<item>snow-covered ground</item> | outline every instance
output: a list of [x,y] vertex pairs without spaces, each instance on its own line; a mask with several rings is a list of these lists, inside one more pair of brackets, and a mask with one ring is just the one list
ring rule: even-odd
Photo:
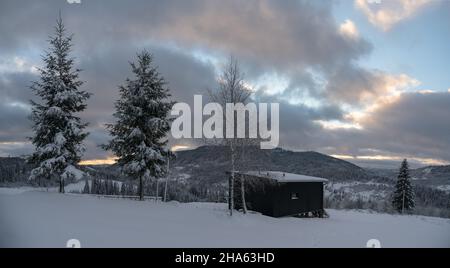
[[332,217],[325,219],[304,219],[291,217],[273,218],[253,213],[246,215],[237,212],[233,217],[228,217],[225,204],[203,203],[191,203],[183,204],[175,202],[165,203],[143,202],[119,199],[104,199],[86,195],[60,194],[54,192],[6,190],[2,189],[0,193],[0,247],[64,247],[67,240],[74,238],[80,241],[82,247],[364,247],[369,239],[379,239],[382,247],[450,247],[450,220],[420,216],[406,216],[379,214],[357,211],[327,210]]

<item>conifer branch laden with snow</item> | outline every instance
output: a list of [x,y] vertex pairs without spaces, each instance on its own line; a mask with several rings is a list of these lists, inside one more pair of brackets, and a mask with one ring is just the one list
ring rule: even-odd
[[168,156],[173,156],[166,147],[167,143],[166,135],[170,129],[170,122],[172,121],[169,117],[173,103],[167,99],[170,97],[169,90],[165,87],[166,83],[164,79],[152,65],[152,55],[145,50],[137,55],[137,63],[130,63],[135,78],[126,80],[125,85],[120,87],[120,98],[115,105],[116,111],[113,116],[117,119],[116,124],[107,124],[107,128],[113,138],[108,144],[103,146],[104,149],[113,151],[118,158],[118,164],[122,167],[122,171],[126,174],[139,180],[139,192],[140,200],[143,200],[143,193],[144,181],[147,179],[157,179],[165,176],[166,172],[166,163]]
[[64,192],[64,182],[72,178],[81,179],[83,172],[77,169],[77,165],[81,158],[84,151],[83,141],[89,133],[83,131],[86,126],[76,114],[86,109],[85,103],[91,94],[80,89],[84,82],[79,79],[79,69],[74,69],[74,59],[70,57],[72,45],[72,35],[67,35],[61,16],[59,16],[55,30],[55,34],[49,39],[50,47],[43,57],[44,67],[39,69],[40,79],[32,84],[31,88],[41,100],[40,102],[31,101],[32,107],[31,119],[33,123],[33,135],[30,139],[35,148],[34,153],[28,158],[29,162],[38,166],[32,170],[29,179],[44,178],[55,178],[59,180],[59,192]]

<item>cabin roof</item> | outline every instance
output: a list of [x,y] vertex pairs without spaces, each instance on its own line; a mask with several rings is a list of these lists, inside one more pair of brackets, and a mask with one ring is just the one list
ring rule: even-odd
[[273,179],[279,182],[327,182],[328,180],[324,178],[310,176],[298,174],[289,173],[277,171],[249,171],[247,172],[236,172],[236,173],[260,178]]

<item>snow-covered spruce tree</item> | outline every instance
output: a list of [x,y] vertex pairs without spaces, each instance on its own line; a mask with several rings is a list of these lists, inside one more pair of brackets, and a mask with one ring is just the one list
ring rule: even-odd
[[393,196],[392,205],[398,212],[403,213],[406,211],[411,211],[415,206],[415,197],[413,189],[411,184],[409,172],[408,164],[405,158],[402,163],[400,168],[398,177]]
[[165,86],[165,80],[152,65],[152,55],[145,50],[137,55],[137,63],[130,63],[134,75],[134,79],[127,79],[124,86],[120,86],[120,99],[115,103],[116,111],[113,116],[117,119],[115,124],[108,124],[107,127],[113,139],[103,148],[113,151],[118,158],[118,164],[122,167],[122,171],[126,174],[140,181],[138,189],[140,200],[143,200],[144,192],[144,181],[147,179],[157,179],[166,175],[166,162],[168,157],[171,153],[166,147],[167,141],[166,137],[167,133],[170,129],[170,122],[169,113],[174,102],[169,101],[170,94]]
[[78,79],[80,69],[74,69],[74,59],[69,56],[72,46],[72,35],[67,35],[60,15],[57,21],[54,36],[50,37],[50,47],[43,58],[44,67],[40,69],[40,80],[32,84],[31,88],[41,100],[40,102],[30,101],[33,107],[31,117],[33,124],[33,135],[30,139],[35,148],[34,153],[28,158],[29,162],[37,166],[31,172],[30,179],[43,178],[54,178],[60,181],[59,192],[64,193],[64,181],[74,177],[78,177],[81,172],[76,167],[84,151],[83,141],[89,133],[83,131],[87,124],[83,123],[76,114],[86,109],[86,100],[90,97],[90,93],[79,89],[84,83]]

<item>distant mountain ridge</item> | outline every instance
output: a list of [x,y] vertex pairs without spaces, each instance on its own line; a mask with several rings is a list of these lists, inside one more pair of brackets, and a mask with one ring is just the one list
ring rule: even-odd
[[[326,178],[334,181],[353,180],[365,181],[373,179],[381,179],[378,175],[372,173],[352,163],[313,151],[297,152],[286,150],[279,148],[268,150],[263,150],[256,148],[250,148],[246,154],[246,169],[251,170],[267,170],[282,171]],[[195,149],[177,152],[177,158],[173,164],[176,166],[178,171],[189,174],[194,178],[209,182],[218,182],[226,179],[225,172],[230,170],[230,162],[226,147],[218,146],[202,146]]]

